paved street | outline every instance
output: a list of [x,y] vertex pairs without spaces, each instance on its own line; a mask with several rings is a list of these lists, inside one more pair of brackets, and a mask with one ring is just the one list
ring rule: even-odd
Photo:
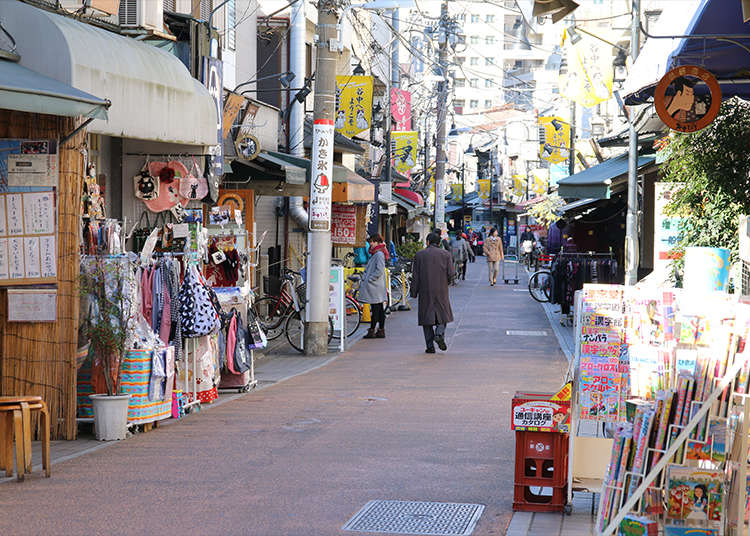
[[[542,308],[521,290],[524,285],[487,287],[485,261],[481,258],[469,267],[469,279],[451,290],[456,321],[447,329],[448,352],[426,355],[415,311],[394,313],[388,319],[386,340],[362,340],[350,351],[319,368],[187,417],[184,421],[54,465],[52,479],[45,479],[37,472],[23,483],[10,482],[0,485],[0,534],[144,534],[188,532],[199,534],[308,535],[350,534],[339,530],[368,500],[389,499],[476,503],[486,506],[473,534],[504,535],[510,519],[513,487],[514,439],[509,427],[511,397],[516,389],[556,390],[568,365]],[[547,335],[508,335],[507,330],[540,331]],[[281,380],[283,366],[276,367]]]

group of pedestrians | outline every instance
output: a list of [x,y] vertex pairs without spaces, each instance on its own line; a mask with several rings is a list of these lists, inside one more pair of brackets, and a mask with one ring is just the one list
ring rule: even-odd
[[[446,325],[454,320],[450,302],[449,288],[456,278],[465,279],[467,262],[475,260],[475,253],[465,235],[459,233],[450,241],[442,237],[440,229],[435,228],[427,237],[427,247],[416,253],[412,268],[411,297],[418,300],[418,323],[423,329],[426,348],[425,352],[433,355],[436,351],[436,346],[443,351],[448,350],[445,338]],[[368,239],[370,256],[361,279],[359,294],[360,301],[371,305],[371,324],[364,339],[385,338],[385,303],[387,299],[386,276],[385,272],[389,254],[381,236],[376,234]],[[502,242],[494,227],[484,241],[483,250],[487,259],[490,285],[496,284],[500,264],[504,256]]]

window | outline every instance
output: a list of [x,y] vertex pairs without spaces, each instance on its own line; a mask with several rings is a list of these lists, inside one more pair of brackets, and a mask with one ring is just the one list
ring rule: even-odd
[[163,8],[165,11],[176,12],[176,0],[164,0],[163,4]]
[[457,20],[461,21],[465,21],[466,19],[466,14],[464,13],[462,13],[457,15]]
[[207,21],[213,8],[212,4],[213,4],[212,0],[200,0],[199,5],[199,16],[200,20]]
[[464,64],[466,59],[465,57],[457,56],[456,59],[456,64],[461,65],[463,65]]
[[492,88],[493,86],[493,81],[490,79],[485,79],[485,88]]
[[471,21],[472,23],[476,23],[480,22],[480,16],[476,14],[472,14],[471,17]]
[[471,36],[470,37],[470,44],[479,44],[479,36],[473,35]]
[[491,36],[486,36],[485,40],[486,42],[486,44],[490,45],[495,43],[495,37],[490,35]]
[[492,100],[490,99],[486,99],[485,102],[485,108],[492,108]]
[[465,87],[465,79],[461,78],[457,78],[456,80],[455,78],[455,84],[454,84],[456,88],[461,88]]
[[236,23],[236,0],[231,0],[224,6],[226,19],[225,24],[226,31],[225,38],[225,47],[230,50],[235,50],[236,44],[236,31],[235,27]]
[[488,23],[494,23],[495,21],[495,15],[493,14],[487,14],[485,17],[485,22]]
[[479,58],[477,57],[471,57],[470,60],[470,65],[474,66],[479,65]]
[[462,99],[455,99],[453,102],[454,109],[455,108],[463,108],[465,105],[465,101]]
[[491,66],[495,64],[494,58],[485,58],[485,65],[487,66]]
[[470,108],[476,109],[479,105],[479,101],[477,100],[470,100]]
[[478,86],[478,79],[475,78],[470,80],[470,87],[473,88],[477,88]]

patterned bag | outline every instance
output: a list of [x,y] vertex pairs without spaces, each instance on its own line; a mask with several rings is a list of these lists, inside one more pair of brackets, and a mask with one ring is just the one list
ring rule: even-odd
[[181,323],[183,337],[201,337],[216,332],[220,327],[219,315],[211,301],[208,290],[202,281],[196,267],[191,265],[186,274],[179,294]]
[[208,184],[206,179],[200,170],[195,160],[194,159],[191,173],[188,176],[181,179],[179,188],[179,192],[181,196],[190,200],[202,200],[209,192]]
[[234,349],[234,365],[235,373],[242,374],[250,369],[250,354],[247,343],[247,331],[243,326],[239,314],[235,312],[237,318],[236,341]]

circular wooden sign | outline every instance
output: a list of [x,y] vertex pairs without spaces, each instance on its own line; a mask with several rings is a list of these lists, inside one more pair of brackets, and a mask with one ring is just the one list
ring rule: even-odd
[[219,198],[217,202],[217,206],[225,208],[231,209],[230,215],[233,217],[235,209],[241,212],[239,213],[244,213],[245,204],[243,199],[240,195],[231,192],[227,192],[222,194]]
[[[714,120],[718,114],[721,103],[721,89],[716,79],[709,71],[697,66],[681,66],[667,72],[657,85],[654,94],[654,103],[656,111],[663,122],[671,129],[681,132],[694,132],[704,128]],[[699,80],[705,83],[709,90],[708,94],[696,96],[694,92],[694,87]]]
[[250,134],[241,134],[235,142],[235,149],[240,157],[250,161],[256,158],[260,151],[260,142],[256,137]]

